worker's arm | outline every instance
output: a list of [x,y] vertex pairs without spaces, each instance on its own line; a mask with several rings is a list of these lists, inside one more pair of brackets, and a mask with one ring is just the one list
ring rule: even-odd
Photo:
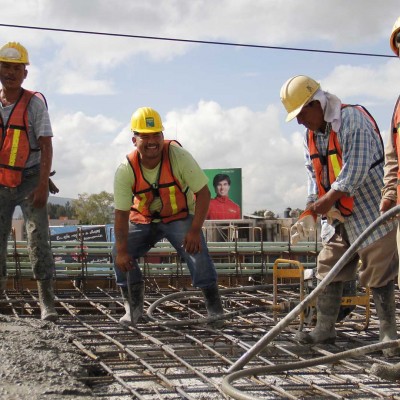
[[316,213],[317,214],[323,215],[327,214],[330,209],[335,205],[336,201],[347,194],[343,192],[334,190],[335,189],[330,189],[327,193],[320,198],[314,202],[309,204],[307,208]]
[[186,251],[191,254],[198,253],[201,249],[201,232],[203,225],[205,219],[207,215],[211,196],[207,185],[206,185],[196,193],[196,201],[195,212],[191,226],[185,237],[184,243],[183,244]]
[[114,230],[115,240],[116,254],[115,265],[121,270],[125,272],[133,268],[133,261],[131,257],[128,252],[128,246],[129,218],[130,211],[123,211],[115,209],[115,215]]
[[33,207],[38,208],[42,208],[46,206],[48,198],[49,192],[49,178],[51,169],[53,153],[52,141],[52,137],[45,137],[43,136],[38,139],[38,141],[41,153],[40,169],[39,182],[37,186],[31,194],[32,201]]
[[389,138],[385,151],[384,181],[384,186],[382,189],[382,198],[380,208],[381,214],[387,211],[391,208],[396,205],[397,199],[397,184],[398,162],[396,151],[393,144],[392,138]]

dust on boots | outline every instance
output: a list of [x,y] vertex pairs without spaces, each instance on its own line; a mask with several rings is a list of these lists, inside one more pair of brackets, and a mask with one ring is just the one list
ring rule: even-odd
[[143,315],[144,295],[144,281],[139,283],[133,284],[128,287],[126,286],[121,286],[120,289],[122,297],[124,302],[125,314],[119,321],[121,325],[128,326],[135,326]]
[[334,282],[326,286],[326,287],[317,298],[317,320],[316,327],[310,333],[304,332],[297,332],[294,339],[303,344],[331,344],[335,343],[336,337],[335,323],[336,323],[339,312],[343,290],[343,282]]
[[[397,339],[396,310],[394,287],[394,282],[391,281],[385,286],[377,288],[372,288],[372,293],[379,322],[379,328],[380,342],[384,342]],[[391,348],[382,350],[384,356],[388,358],[396,356],[400,354],[400,348]]]
[[[205,303],[208,314],[208,316],[213,316],[220,315],[224,314],[224,312],[220,296],[218,287],[216,283],[204,288],[201,288],[205,299]],[[217,320],[209,324],[211,328],[217,329],[221,329],[224,325],[224,320]]]
[[37,282],[39,299],[41,312],[41,319],[47,321],[56,321],[58,318],[58,314],[55,308],[54,303],[54,299],[53,280],[38,280]]

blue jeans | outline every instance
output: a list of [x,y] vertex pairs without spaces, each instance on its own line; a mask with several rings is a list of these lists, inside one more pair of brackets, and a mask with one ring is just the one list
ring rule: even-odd
[[20,206],[24,217],[27,234],[29,256],[32,267],[33,273],[35,279],[44,280],[51,279],[54,271],[54,262],[49,241],[49,231],[47,206],[39,209],[33,207],[29,195],[39,183],[39,170],[26,170],[22,183],[17,188],[11,188],[0,186],[0,276],[7,276],[6,264],[7,248],[7,243],[12,224],[12,217],[16,206]]
[[[183,247],[184,238],[192,223],[193,217],[191,215],[184,219],[168,223],[137,224],[133,223],[129,223],[128,244],[128,251],[134,261],[134,268],[129,272],[130,280],[130,284],[138,283],[143,280],[142,273],[138,264],[138,258],[143,256],[160,240],[166,238],[176,250],[179,256],[184,259],[189,269],[194,287],[204,288],[209,286],[217,281],[217,274],[212,260],[209,254],[207,246],[203,235],[201,232],[201,252],[194,254],[190,254],[185,251]],[[127,274],[114,265],[117,286],[127,286]],[[113,257],[115,261],[116,251],[114,246],[113,253]]]

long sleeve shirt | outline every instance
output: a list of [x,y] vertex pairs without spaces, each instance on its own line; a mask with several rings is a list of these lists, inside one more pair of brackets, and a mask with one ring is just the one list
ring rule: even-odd
[[385,199],[397,202],[397,176],[399,167],[398,160],[398,156],[395,148],[393,132],[396,130],[398,136],[399,135],[400,129],[400,121],[395,121],[395,114],[400,115],[400,112],[396,113],[397,109],[400,108],[400,95],[395,107],[392,120],[390,134],[386,147],[385,152],[384,182],[384,186],[382,190],[382,199]]
[[[344,225],[351,244],[359,237],[364,230],[380,216],[379,205],[380,205],[381,189],[383,185],[383,163],[384,151],[380,136],[375,130],[371,121],[365,114],[355,107],[346,107],[341,110],[341,125],[337,135],[338,141],[342,151],[342,169],[335,182],[331,184],[332,189],[346,193],[354,198],[353,214],[345,218]],[[308,194],[307,203],[314,201],[318,198],[318,191],[313,166],[311,161],[307,143],[307,131],[305,137],[305,163],[308,174]],[[395,227],[395,222],[389,222],[377,228],[365,241],[360,247],[360,249],[383,237]],[[320,154],[325,155],[328,147],[329,135],[331,128],[329,123],[325,132],[314,132],[316,145]],[[327,168],[325,168],[323,180],[323,184],[329,186]],[[378,165],[373,165],[382,159]]]

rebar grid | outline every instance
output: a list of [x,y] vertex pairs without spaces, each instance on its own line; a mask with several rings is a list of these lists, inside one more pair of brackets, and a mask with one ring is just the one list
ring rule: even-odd
[[[67,333],[73,335],[75,345],[100,367],[96,375],[84,380],[90,384],[98,397],[104,399],[223,399],[228,397],[221,389],[221,382],[228,369],[265,334],[285,315],[264,311],[236,317],[225,322],[225,327],[219,331],[201,325],[176,328],[155,323],[139,323],[136,327],[124,328],[117,322],[124,312],[120,294],[114,290],[96,289],[84,291],[78,288],[56,291],[56,306],[61,318],[56,324]],[[396,384],[381,380],[369,374],[372,362],[387,362],[379,352],[351,359],[342,360],[332,365],[322,365],[280,373],[241,379],[234,386],[251,396],[268,399],[288,398],[292,399],[353,398],[362,399],[383,398],[400,399],[400,387]],[[343,324],[337,324],[338,338],[335,345],[303,346],[293,340],[293,334],[298,328],[301,320],[296,320],[256,357],[249,363],[248,367],[286,364],[332,354],[378,342],[379,338],[378,323],[374,310],[367,331],[355,330],[353,325],[366,318],[363,307],[358,306]],[[168,321],[188,319],[196,319],[207,316],[203,300],[200,296],[190,297],[160,304],[154,313],[158,319]],[[36,290],[7,291],[6,298],[0,301],[0,313],[23,318],[31,317],[40,318],[40,313]],[[235,291],[221,295],[226,312],[273,304],[272,290],[267,284],[264,290],[257,290],[253,292]],[[146,289],[145,310],[155,301],[178,290],[173,288],[163,289],[152,286]],[[285,301],[298,301],[298,294],[295,287],[281,285]],[[400,362],[399,358],[393,358],[390,363]]]

